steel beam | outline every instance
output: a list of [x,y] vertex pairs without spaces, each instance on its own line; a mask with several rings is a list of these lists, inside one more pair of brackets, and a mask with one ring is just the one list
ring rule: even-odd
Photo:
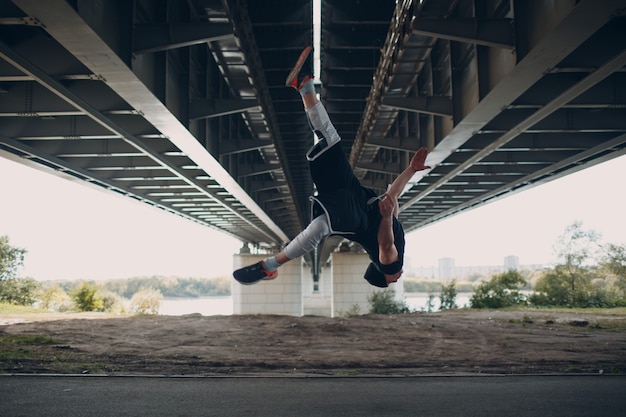
[[[529,88],[546,73],[549,68],[555,67],[576,48],[613,17],[616,11],[623,2],[617,0],[598,2],[590,0],[580,2],[565,19],[536,46],[524,58],[483,100],[478,103],[472,112],[456,125],[452,132],[437,147],[429,156],[429,165],[435,166],[445,159],[500,113],[505,106],[509,105],[520,95]],[[401,205],[401,211],[420,200],[455,176],[522,133],[526,130],[593,86],[623,66],[625,56],[623,52],[592,74],[591,74],[549,103],[541,110],[534,113],[490,145],[413,198]],[[414,179],[419,180],[425,173],[417,173]]]
[[189,115],[190,120],[207,119],[228,115],[235,114],[247,111],[256,110],[260,110],[260,105],[258,99],[196,99],[191,101]]
[[413,33],[438,38],[480,45],[510,49],[514,49],[514,30],[513,19],[504,18],[500,19],[468,18],[452,19],[447,18],[445,19],[418,19],[414,21],[412,27]]
[[185,22],[187,23],[169,24],[140,24],[134,26],[133,38],[134,54],[140,54],[161,51],[179,48],[212,41],[234,37],[233,27],[230,23],[217,24]]
[[273,143],[266,140],[249,139],[251,140],[235,140],[223,141],[220,145],[220,157],[225,156],[249,152],[254,151],[258,151],[264,149],[269,149],[274,147]]
[[[43,2],[36,0],[15,0],[15,4],[31,16],[41,21],[46,31],[52,36],[84,65],[104,80],[108,86],[133,107],[142,113],[147,121],[167,137],[192,160],[209,174],[266,225],[275,236],[267,235],[272,242],[278,239],[285,243],[289,238],[213,157],[168,109],[141,81],[76,12],[65,0],[50,0]],[[254,229],[259,227],[244,218]]]
[[382,106],[389,107],[398,110],[428,114],[439,116],[452,116],[452,99],[449,97],[434,96],[398,98],[389,96],[385,96],[382,101]]

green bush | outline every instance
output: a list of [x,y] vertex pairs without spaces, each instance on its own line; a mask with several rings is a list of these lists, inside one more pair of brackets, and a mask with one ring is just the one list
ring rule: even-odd
[[456,288],[456,281],[454,280],[448,285],[442,285],[440,296],[440,310],[447,310],[459,308],[457,307],[456,300],[457,293]]
[[103,301],[97,294],[98,290],[96,286],[89,283],[83,283],[80,287],[71,294],[75,305],[78,311],[83,311],[87,312],[94,311],[103,311],[104,307]]
[[160,307],[160,303],[163,297],[159,290],[151,289],[141,289],[132,296],[130,304],[131,304],[131,312],[141,314],[158,314]]
[[471,308],[491,308],[495,309],[527,304],[526,298],[520,291],[527,283],[518,271],[511,270],[501,274],[494,275],[490,281],[480,284],[476,289],[473,296],[469,299]]
[[377,291],[373,293],[368,297],[368,301],[371,307],[370,312],[374,314],[403,314],[411,312],[405,302],[399,302],[394,299],[394,291],[387,289],[381,291]]
[[23,265],[25,255],[27,251],[25,249],[14,247],[10,245],[8,236],[0,236],[0,281],[11,279],[16,277],[18,268]]
[[40,290],[38,296],[41,310],[64,312],[69,311],[73,308],[71,297],[58,285],[50,285]]
[[36,300],[35,295],[40,285],[38,282],[31,278],[8,278],[0,281],[0,302],[4,302],[17,305],[32,306]]
[[30,306],[35,302],[35,293],[39,285],[33,278],[18,278],[17,275],[18,268],[23,265],[25,255],[27,251],[25,249],[14,247],[10,245],[8,236],[0,236],[0,302],[4,302],[12,304]]

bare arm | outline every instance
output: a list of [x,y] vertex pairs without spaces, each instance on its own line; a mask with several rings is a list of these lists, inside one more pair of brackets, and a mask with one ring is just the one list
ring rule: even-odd
[[413,157],[408,167],[396,178],[387,192],[387,196],[397,199],[402,193],[407,184],[416,172],[431,168],[425,165],[425,160],[428,154],[428,150],[424,147],[421,147]]
[[398,216],[399,211],[398,198],[410,180],[417,171],[428,169],[431,167],[425,165],[425,160],[427,156],[428,152],[426,148],[420,148],[411,160],[410,164],[394,181],[385,195],[385,198],[379,202],[379,208],[382,218],[378,231],[379,259],[381,263],[386,265],[394,262],[398,260],[398,254],[397,249],[394,244],[393,223],[393,216]]
[[394,244],[393,223],[393,218],[397,205],[397,199],[386,198],[379,202],[379,208],[382,218],[378,231],[377,237],[379,249],[379,261],[385,265],[390,264],[398,260],[398,251]]

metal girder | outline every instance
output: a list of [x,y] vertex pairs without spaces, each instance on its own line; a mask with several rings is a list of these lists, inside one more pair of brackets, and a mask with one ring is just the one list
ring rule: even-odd
[[274,147],[272,143],[265,140],[260,140],[251,139],[247,140],[231,140],[224,143],[220,148],[220,156],[224,156],[237,154],[271,148]]
[[[51,169],[61,173],[68,177],[73,177],[94,185],[104,188],[135,199],[162,209],[179,215],[191,221],[197,222],[197,219],[183,212],[176,210],[164,205],[157,204],[153,201],[139,198],[132,188],[120,185],[119,183],[94,176],[89,170],[76,167],[69,168],[66,162],[56,157],[42,154],[36,150],[10,138],[0,135],[0,152],[2,152],[2,148],[6,146],[11,147],[13,151],[17,150],[21,152],[23,158],[29,159],[37,162],[38,165],[44,165]],[[238,235],[229,233],[226,229],[221,231],[235,237]]]
[[134,26],[133,37],[133,53],[138,54],[174,49],[217,40],[234,37],[232,25],[228,23],[193,23],[188,22],[175,24],[138,24]]
[[364,144],[368,142],[373,126],[376,122],[377,117],[384,92],[389,87],[385,84],[389,81],[389,74],[394,73],[391,69],[397,62],[398,55],[394,53],[406,30],[406,24],[412,17],[410,13],[413,1],[405,0],[396,2],[390,27],[382,49],[381,54],[374,76],[366,103],[362,120],[355,133],[354,140],[349,159],[352,166],[356,166],[357,162],[361,157]]
[[[508,181],[504,184],[492,190],[488,196],[481,195],[466,201],[447,210],[441,210],[431,216],[425,221],[420,222],[416,221],[413,227],[414,228],[446,218],[459,212],[486,202],[487,201],[494,201],[505,196],[509,196],[514,192],[520,190],[529,183],[540,184],[548,181],[552,181],[565,175],[571,174],[585,167],[584,161],[592,157],[606,153],[607,145],[606,143],[599,146],[577,154],[549,165],[540,170],[533,170],[529,175],[520,177],[512,181]],[[617,147],[626,143],[626,133],[610,141],[609,148],[613,147]],[[600,162],[615,157],[615,154],[600,157],[596,162]],[[617,154],[622,155],[626,154],[626,148],[622,148]],[[468,190],[464,187],[464,191]]]
[[466,43],[511,49],[515,48],[514,37],[514,30],[513,19],[505,18],[498,19],[476,18],[450,18],[440,19],[433,18],[429,19],[420,19],[413,22],[412,30],[417,34],[443,39],[458,41]]
[[618,69],[626,65],[626,50],[624,50],[601,67],[561,94],[537,111],[504,134],[485,148],[466,160],[454,170],[424,191],[401,206],[401,211],[428,195],[428,193],[445,183],[469,167],[477,163],[522,133],[529,129],[567,103],[610,75]]
[[394,150],[403,151],[416,152],[421,146],[420,142],[418,137],[392,137],[386,138],[376,137],[369,140],[364,146],[370,146]]
[[206,119],[244,112],[254,110],[258,110],[260,107],[259,101],[253,98],[251,99],[196,99],[191,101],[190,106],[190,112],[189,116],[190,120]]
[[[567,17],[564,21],[542,40],[540,44],[531,50],[528,54],[481,102],[476,105],[475,109],[456,125],[454,129],[431,156],[429,163],[435,165],[441,162],[502,111],[504,107],[512,103],[524,90],[529,88],[543,76],[548,68],[556,67],[564,58],[613,17],[617,2],[604,2],[601,6],[591,0],[579,4]],[[516,126],[490,145],[445,176],[411,199],[401,204],[402,211],[421,199],[425,198],[428,194],[496,149],[510,141],[559,108],[624,65],[624,55],[620,54],[600,69],[585,78],[583,82],[577,84]],[[421,177],[419,172],[416,176]]]
[[[44,25],[45,30],[87,67],[104,80],[107,85],[134,108],[143,114],[146,120],[167,137],[192,160],[206,171],[240,202],[262,221],[269,231],[264,231],[270,241],[280,240],[284,242],[288,240],[287,236],[229,174],[200,144],[197,140],[169,110],[137,77],[108,46],[86,23],[65,0],[53,0],[42,2],[35,0],[14,0],[16,4],[31,16],[36,16]],[[237,210],[229,209],[252,227],[258,229],[258,226],[239,214]],[[56,83],[53,79],[49,79],[50,84]],[[108,119],[99,122],[109,123]],[[98,113],[85,111],[93,115]]]
[[282,169],[281,165],[273,164],[265,164],[261,165],[255,164],[245,164],[247,165],[240,166],[236,176],[241,177],[246,177],[259,175],[276,171]]
[[[269,8],[262,3],[242,0],[222,0],[226,13],[234,27],[237,40],[236,46],[245,60],[247,75],[246,81],[253,83],[247,88],[254,87],[262,109],[256,128],[251,129],[253,136],[261,138],[256,132],[263,127],[274,144],[275,154],[285,174],[280,177],[288,186],[286,190],[294,202],[296,209],[291,212],[297,221],[290,222],[291,229],[288,234],[292,239],[308,221],[305,211],[307,187],[302,185],[301,175],[302,165],[294,162],[291,149],[300,145],[300,141],[293,141],[284,130],[273,97],[277,81],[273,74],[281,74],[278,86],[285,91],[284,78],[303,46],[311,43],[313,38],[307,38],[308,25],[312,25],[312,3],[308,0],[293,0],[276,7]],[[235,45],[215,41],[211,45],[216,56],[229,57]],[[229,60],[220,58],[226,71],[232,64]],[[270,40],[261,35],[266,29],[273,34]],[[274,57],[277,51],[281,60],[267,59],[267,52]],[[309,4],[310,14],[301,6]],[[302,112],[302,125],[306,126],[305,116]],[[293,57],[283,64],[292,51]],[[275,19],[285,18],[285,23]],[[300,223],[299,227],[292,227],[296,223]],[[270,19],[268,25],[266,19]]]
[[433,96],[421,97],[415,97],[399,98],[387,96],[382,99],[382,106],[390,107],[399,110],[403,110],[412,112],[430,114],[440,116],[452,116],[452,101],[450,97]]
[[368,171],[386,174],[398,175],[402,170],[400,163],[390,163],[370,163],[366,164],[364,163],[357,165],[357,169],[364,169]]

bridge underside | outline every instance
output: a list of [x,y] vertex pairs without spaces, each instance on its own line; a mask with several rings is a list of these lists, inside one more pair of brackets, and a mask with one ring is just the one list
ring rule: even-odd
[[[314,6],[312,0],[111,0],[0,0],[0,155],[133,198],[216,229],[261,248],[275,249],[291,239],[310,221],[308,196],[314,191],[304,154],[313,141],[298,95],[284,85],[284,78],[303,47],[314,43]],[[571,173],[626,153],[626,0],[539,0],[321,0],[320,96],[336,126],[356,174],[364,185],[382,193],[421,145],[429,148],[431,171],[416,176],[401,199],[401,221],[408,232],[490,201]],[[340,241],[330,239],[319,259],[324,260]]]

